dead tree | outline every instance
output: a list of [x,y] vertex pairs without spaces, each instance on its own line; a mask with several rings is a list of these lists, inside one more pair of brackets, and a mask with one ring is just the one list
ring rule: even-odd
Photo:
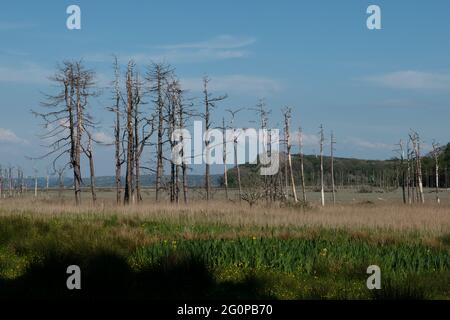
[[[227,95],[220,96],[214,97],[209,93],[208,85],[210,80],[207,76],[203,76],[203,94],[204,112],[202,115],[205,125],[205,131],[208,132],[211,128],[212,123],[211,118],[211,114],[212,110],[216,108],[217,103],[227,98]],[[210,143],[210,139],[204,139],[204,143],[206,151],[207,156],[205,166],[205,182],[206,200],[209,201],[211,196],[210,169],[209,152],[208,153]]]
[[121,182],[121,168],[125,161],[123,158],[123,152],[121,146],[121,139],[122,133],[121,122],[122,116],[121,107],[121,103],[122,97],[120,87],[120,70],[118,62],[117,57],[114,57],[114,61],[113,65],[114,71],[114,80],[113,84],[114,90],[113,105],[107,109],[114,114],[114,136],[115,158],[115,176],[116,198],[116,204],[120,204],[122,200],[121,199],[121,189],[122,191]]
[[134,143],[135,145],[134,134],[134,118],[135,114],[134,105],[135,100],[134,97],[134,71],[135,65],[133,61],[129,61],[127,69],[126,78],[126,91],[127,95],[126,104],[126,122],[127,120],[126,129],[127,133],[126,166],[126,178],[125,183],[124,204],[134,203],[134,170],[135,162],[134,158],[135,152]]
[[434,160],[435,166],[435,187],[436,203],[440,205],[439,190],[439,159],[442,152],[442,150],[439,144],[434,142],[433,142],[432,146],[432,150],[431,154]]
[[303,136],[302,129],[303,128],[299,127],[299,138],[298,136],[299,144],[299,148],[300,164],[302,191],[302,199],[305,204],[307,200],[306,195],[305,179],[304,170],[304,163],[303,144]]
[[139,77],[139,75],[136,71],[136,73],[133,84],[132,93],[133,97],[133,101],[134,139],[133,147],[134,171],[134,197],[136,202],[141,202],[142,200],[141,190],[140,173],[140,161],[142,152],[146,142],[150,137],[144,136],[144,131],[142,137],[140,137],[140,130],[142,121],[140,113],[140,105],[142,101],[142,94],[141,90],[142,84]]
[[13,197],[13,174],[12,176],[13,167],[9,166],[8,171],[8,189],[9,197]]
[[[255,108],[251,108],[250,110],[256,111],[259,116],[260,122],[260,128],[264,134],[261,139],[263,139],[262,144],[263,150],[259,152],[261,155],[265,154],[270,158],[271,141],[270,136],[270,132],[268,129],[268,116],[271,111],[266,109],[266,104],[264,99],[260,99],[258,103]],[[267,175],[264,175],[263,180],[264,194],[267,204],[271,199],[270,195],[271,191],[271,187],[270,183],[273,177],[273,176],[268,177]]]
[[96,185],[94,162],[92,143],[92,138],[90,133],[89,132],[87,133],[88,137],[87,147],[85,149],[83,146],[83,151],[89,161],[90,175],[90,186],[93,204],[95,205],[97,200]]
[[292,166],[291,147],[290,128],[291,112],[292,112],[291,108],[286,108],[283,112],[284,116],[285,126],[285,139],[287,155],[287,162],[289,170],[290,176],[290,182],[294,199],[294,202],[298,202],[298,201],[295,184],[294,175]]
[[78,206],[81,202],[81,153],[83,137],[85,133],[93,124],[92,118],[87,111],[88,103],[91,96],[98,95],[95,91],[94,72],[85,68],[81,61],[66,61],[58,69],[55,75],[51,79],[57,86],[61,90],[55,95],[46,95],[46,101],[40,105],[51,110],[45,113],[32,112],[44,121],[43,126],[46,131],[40,138],[51,141],[47,147],[51,150],[41,158],[54,156],[53,164],[69,153],[69,163],[73,171],[74,179],[74,183],[75,201]]
[[147,69],[147,74],[146,78],[150,85],[150,91],[154,96],[154,101],[157,124],[156,160],[156,184],[155,197],[157,202],[159,200],[159,196],[162,186],[162,181],[164,169],[163,168],[163,140],[165,128],[164,109],[166,103],[165,99],[167,90],[167,85],[172,74],[171,66],[161,63],[152,63]]
[[223,147],[223,153],[224,173],[224,177],[223,175],[224,180],[225,192],[226,196],[226,200],[229,200],[228,183],[228,179],[227,160],[228,162],[227,155],[227,151],[226,144],[227,146],[226,136],[226,132],[225,119],[223,116],[222,121],[222,127],[223,143],[222,141]]
[[334,167],[334,153],[335,149],[334,146],[336,143],[336,141],[333,132],[331,132],[330,148],[331,164],[331,178],[332,192],[332,196],[333,204],[336,204],[336,200],[335,191],[336,193],[335,186]]
[[411,168],[411,159],[412,153],[410,147],[410,140],[408,140],[407,147],[407,176],[406,180],[407,184],[407,192],[408,204],[412,204],[412,198],[413,200],[412,191],[412,187]]
[[[177,80],[172,80],[168,87],[168,102],[166,111],[167,115],[168,130],[167,132],[171,150],[174,150],[176,143],[174,136],[175,130],[179,129],[179,120],[178,118],[180,114],[179,111],[181,102],[180,98],[181,91],[179,83]],[[179,203],[179,167],[174,161],[174,159],[171,159],[170,166],[170,182],[169,186],[170,196],[170,201]],[[184,156],[184,150],[182,150],[183,158]]]
[[399,155],[400,161],[401,180],[402,194],[403,203],[405,204],[407,203],[406,192],[406,185],[405,187],[406,181],[406,176],[404,167],[405,155],[405,148],[403,140],[400,140],[398,144],[397,143],[398,149],[396,150]]
[[425,202],[424,197],[423,188],[422,175],[421,156],[420,141],[420,137],[418,133],[414,131],[413,130],[410,134],[410,139],[412,143],[415,159],[415,176],[417,180],[417,183],[419,199],[418,199],[422,204]]
[[[189,105],[184,102],[183,95],[183,90],[179,87],[179,83],[177,82],[178,87],[177,90],[177,100],[178,98],[177,109],[176,111],[178,120],[177,125],[178,129],[181,130],[185,128],[186,124],[186,117],[190,117],[192,114],[192,110],[189,109]],[[181,167],[182,175],[182,180],[183,198],[185,205],[188,201],[188,169],[187,162],[185,158],[185,153],[183,141],[185,136],[181,135],[180,140],[181,145],[182,145],[180,153],[182,161]]]
[[238,144],[239,134],[236,134],[236,132],[233,127],[234,122],[236,114],[244,109],[242,108],[235,110],[226,109],[226,111],[230,113],[231,117],[230,124],[230,128],[234,129],[233,130],[233,137],[232,135],[233,142],[234,160],[237,178],[238,186],[239,197],[239,201],[241,201],[242,195],[242,186],[241,179],[240,166],[239,168],[237,149]]
[[[23,169],[20,167],[18,167],[17,170],[17,193],[19,196],[23,196],[24,188],[24,176]],[[47,176],[47,191],[48,189],[48,174]]]
[[324,175],[323,158],[323,154],[324,136],[324,132],[323,127],[324,126],[320,125],[320,133],[319,131],[320,139],[320,174],[321,194],[321,205],[323,206],[325,205],[324,188]]
[[4,183],[3,176],[3,170],[1,164],[0,165],[0,199],[4,198],[3,197],[3,181]]

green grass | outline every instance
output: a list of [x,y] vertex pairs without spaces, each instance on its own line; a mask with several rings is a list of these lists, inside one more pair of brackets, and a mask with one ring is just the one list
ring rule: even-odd
[[[200,224],[182,220],[178,222],[113,216],[107,218],[93,215],[73,217],[67,215],[53,218],[23,216],[0,217],[0,298],[23,297],[77,297],[81,298],[116,297],[141,298],[221,298],[334,299],[389,299],[402,298],[425,299],[450,299],[450,246],[447,235],[434,239],[415,233],[391,234],[390,230],[374,229],[352,231],[343,229],[229,226],[222,224]],[[81,293],[65,290],[66,269],[71,263],[81,266],[83,276]],[[366,289],[367,266],[377,264],[382,270],[382,289],[373,291]]]

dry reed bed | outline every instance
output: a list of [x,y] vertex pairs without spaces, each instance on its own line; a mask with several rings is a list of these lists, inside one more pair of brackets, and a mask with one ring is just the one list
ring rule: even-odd
[[450,206],[429,204],[413,206],[407,206],[400,204],[352,204],[310,208],[305,210],[299,207],[257,206],[250,208],[244,204],[221,201],[216,201],[208,203],[199,201],[185,205],[173,205],[166,203],[152,203],[148,202],[138,205],[125,207],[116,205],[111,202],[103,202],[98,206],[86,205],[76,207],[69,202],[63,202],[39,200],[0,200],[0,216],[24,215],[36,219],[44,219],[52,217],[62,217],[82,219],[95,219],[116,216],[121,219],[125,218],[143,220],[161,220],[194,224],[207,223],[227,224],[233,226],[308,227],[341,228],[353,230],[360,229],[381,229],[393,231],[407,231],[439,235],[450,233]]

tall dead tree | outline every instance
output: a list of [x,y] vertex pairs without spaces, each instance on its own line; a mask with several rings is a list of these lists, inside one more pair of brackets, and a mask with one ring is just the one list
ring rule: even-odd
[[320,174],[321,194],[321,205],[323,206],[325,205],[324,188],[324,176],[323,157],[324,135],[324,132],[323,127],[324,126],[320,125],[320,133],[319,131],[320,139]]
[[415,175],[417,183],[418,190],[417,190],[419,198],[418,200],[422,203],[424,203],[425,202],[423,189],[422,174],[421,155],[421,151],[420,147],[421,147],[420,137],[418,133],[414,131],[413,130],[410,134],[410,139],[412,143],[415,159]]
[[405,156],[405,148],[403,140],[400,140],[398,144],[397,143],[398,149],[396,150],[399,155],[400,163],[400,172],[401,180],[400,184],[402,188],[402,195],[403,203],[405,204],[407,203],[406,190],[406,185],[405,187],[406,181],[406,175],[404,166]]
[[242,199],[242,191],[241,174],[239,165],[238,160],[238,154],[237,150],[238,144],[239,134],[237,134],[233,127],[234,121],[235,121],[235,117],[237,113],[243,110],[243,108],[239,108],[241,109],[234,110],[226,109],[226,111],[230,113],[231,117],[230,124],[230,128],[234,129],[233,130],[233,134],[232,138],[233,140],[233,144],[234,160],[238,184],[239,200],[240,202]]
[[[179,87],[179,83],[177,81],[177,107],[176,111],[177,115],[177,128],[180,130],[184,129],[186,125],[186,118],[192,116],[192,110],[189,109],[189,105],[185,103],[183,96],[183,90]],[[182,160],[181,167],[182,178],[183,200],[185,204],[188,202],[188,171],[187,160],[185,156],[184,144],[183,143],[185,138],[182,133],[180,138],[180,142],[182,146],[180,151],[180,155]]]
[[290,108],[286,108],[283,112],[284,116],[285,126],[285,139],[287,155],[287,164],[289,169],[290,179],[290,183],[291,185],[294,202],[298,202],[298,200],[297,196],[294,175],[292,165],[291,147],[292,147],[291,143],[290,130],[290,125],[292,109]]
[[442,152],[442,150],[439,144],[434,142],[433,141],[431,154],[434,160],[435,168],[435,187],[436,203],[440,205],[439,188],[439,159]]
[[333,204],[336,204],[336,198],[335,191],[336,193],[335,186],[334,167],[334,153],[335,149],[334,146],[336,143],[336,141],[333,132],[331,132],[330,148],[331,164],[331,178],[332,192],[332,196]]
[[92,143],[93,143],[92,138],[90,133],[87,133],[88,137],[87,147],[85,149],[83,146],[83,150],[89,161],[90,175],[90,186],[93,204],[95,205],[97,200],[96,185],[95,171],[94,162],[93,152]]
[[[181,101],[181,91],[179,83],[177,80],[172,80],[168,87],[168,101],[166,113],[167,113],[167,117],[168,128],[167,132],[171,150],[174,150],[176,143],[174,136],[175,130],[179,129],[179,120],[178,118],[180,114],[179,112]],[[179,167],[174,161],[174,159],[171,159],[170,166],[170,183],[169,187],[170,195],[170,201],[179,203]],[[184,148],[182,152],[184,158]]]
[[3,170],[1,164],[0,165],[0,199],[4,198],[3,197]]
[[160,193],[162,187],[162,182],[164,169],[163,166],[163,140],[165,129],[164,109],[166,102],[167,85],[172,74],[172,71],[170,66],[163,63],[152,63],[147,69],[147,74],[146,78],[150,85],[150,91],[154,96],[154,101],[157,126],[156,159],[156,184],[155,197],[158,202]]
[[134,192],[134,170],[135,162],[134,157],[135,153],[134,126],[135,108],[134,89],[134,72],[135,64],[133,61],[129,61],[126,74],[126,91],[127,95],[126,104],[126,132],[127,136],[126,157],[126,169],[124,201],[124,204],[135,203]]
[[[153,131],[149,134],[145,132],[145,126],[142,125],[143,121],[147,124],[151,124],[153,129],[153,120],[149,120],[148,118],[142,118],[140,110],[140,106],[142,102],[142,83],[139,76],[139,72],[136,72],[133,83],[132,93],[133,97],[133,115],[134,137],[133,151],[134,167],[134,197],[137,203],[142,201],[140,173],[141,163],[140,159],[145,145],[147,141],[152,135]],[[142,130],[142,136],[140,135]]]
[[120,70],[118,62],[117,57],[114,57],[114,61],[113,65],[114,71],[113,94],[114,94],[113,99],[114,102],[112,106],[107,109],[114,114],[114,136],[115,158],[115,176],[116,198],[116,204],[120,204],[122,200],[121,197],[121,193],[122,189],[121,184],[121,169],[124,162],[123,156],[123,152],[121,146],[121,135],[122,130],[121,125],[122,114],[121,109],[121,101],[122,99],[120,87]]
[[406,179],[407,185],[407,192],[408,204],[412,204],[413,195],[412,194],[412,189],[411,164],[412,161],[411,160],[412,153],[410,147],[410,140],[408,140],[407,145],[407,170],[406,176],[407,175]]
[[299,137],[298,136],[299,144],[299,148],[300,164],[302,191],[302,199],[305,204],[307,200],[306,195],[305,177],[304,170],[304,163],[303,144],[303,134],[302,129],[300,126],[298,131]]
[[[204,112],[202,115],[205,125],[205,131],[208,132],[211,128],[212,123],[211,118],[211,114],[212,110],[216,108],[217,103],[227,98],[227,95],[220,96],[214,97],[210,94],[208,87],[210,80],[207,76],[203,76],[203,96]],[[206,157],[207,155],[205,166],[205,182],[206,200],[209,201],[211,196],[210,168],[209,154],[209,150],[210,140],[208,139],[204,139],[204,144],[206,151]]]
[[87,111],[90,96],[91,97],[97,95],[95,91],[94,72],[85,68],[81,61],[65,61],[62,65],[58,67],[56,74],[51,79],[57,86],[61,90],[55,95],[46,95],[46,101],[40,104],[45,108],[51,109],[50,111],[42,113],[33,111],[33,113],[44,121],[43,126],[46,131],[40,138],[51,141],[47,147],[51,150],[41,158],[54,156],[53,164],[69,153],[69,163],[73,171],[74,183],[75,201],[78,206],[81,202],[81,152],[84,134],[88,130],[94,125],[92,118]]
[[227,169],[228,162],[227,155],[227,151],[226,144],[227,146],[226,136],[226,132],[225,119],[223,116],[222,121],[222,131],[223,139],[222,143],[223,147],[223,155],[224,173],[224,177],[223,175],[225,190],[226,200],[229,200],[228,181],[228,167]]
[[[266,109],[266,104],[264,99],[260,99],[258,103],[255,108],[249,109],[257,112],[259,116],[260,126],[261,131],[265,133],[262,137],[263,140],[261,144],[264,149],[260,151],[260,155],[264,156],[265,155],[270,158],[271,144],[270,134],[270,130],[268,130],[268,116],[271,111]],[[266,175],[264,175],[263,180],[264,195],[267,203],[271,200],[270,194],[272,190],[270,183],[273,178]]]

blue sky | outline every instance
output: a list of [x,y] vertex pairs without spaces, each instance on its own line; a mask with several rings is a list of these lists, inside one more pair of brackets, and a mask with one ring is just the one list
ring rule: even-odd
[[[29,111],[38,108],[43,92],[51,93],[54,88],[46,79],[61,60],[83,58],[86,64],[97,71],[100,84],[104,86],[112,77],[112,54],[117,54],[122,63],[132,57],[142,68],[152,60],[164,60],[173,65],[191,96],[200,96],[200,78],[207,73],[212,79],[212,87],[218,93],[229,93],[229,98],[220,105],[215,115],[216,121],[225,115],[224,109],[255,106],[259,98],[265,98],[272,111],[270,122],[273,127],[281,127],[281,107],[293,106],[293,129],[301,123],[305,131],[306,153],[317,152],[317,129],[322,122],[328,135],[333,129],[338,141],[336,154],[340,156],[383,159],[393,156],[394,144],[412,128],[420,132],[426,145],[434,139],[444,144],[450,140],[447,129],[450,116],[450,20],[448,16],[450,5],[449,1],[364,1],[360,0],[338,1],[62,1],[18,1],[3,4],[0,13],[0,163],[27,167],[31,163],[24,156],[36,156],[44,152],[36,135],[41,131],[36,120]],[[111,135],[111,118],[104,109],[110,102],[109,91],[105,90],[104,94],[92,103],[93,113],[102,125],[97,134],[106,137]],[[97,174],[113,174],[112,148],[97,147]],[[80,5],[82,15],[82,30],[66,29],[66,7],[72,4]],[[371,3],[381,6],[382,30],[368,30],[366,26],[366,9]],[[251,111],[242,111],[235,126],[246,127],[257,116]],[[47,162],[42,161],[35,164],[43,173]]]

